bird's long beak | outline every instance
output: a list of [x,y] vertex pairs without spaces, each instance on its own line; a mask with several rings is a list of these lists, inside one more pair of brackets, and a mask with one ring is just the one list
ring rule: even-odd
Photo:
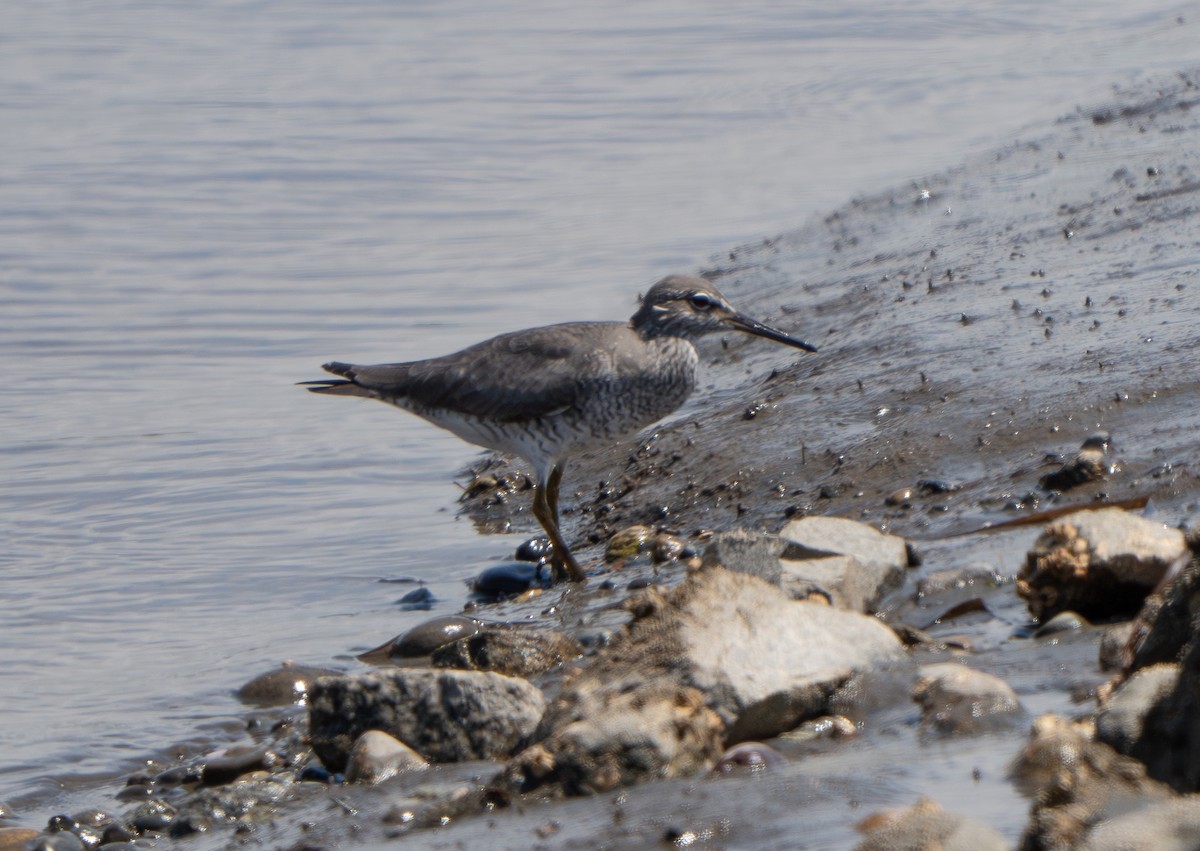
[[725,318],[726,323],[737,330],[811,352],[818,352],[817,348],[806,342],[795,338],[741,314],[733,314]]

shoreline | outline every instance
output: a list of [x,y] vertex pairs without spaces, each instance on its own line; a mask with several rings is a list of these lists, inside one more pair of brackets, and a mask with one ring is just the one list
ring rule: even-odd
[[[1195,452],[1194,387],[1185,375],[1197,342],[1187,320],[1196,310],[1195,238],[1188,239],[1200,165],[1187,136],[1196,132],[1194,76],[1180,82],[1138,85],[1107,106],[1077,112],[1020,141],[917,185],[858,199],[808,228],[729,253],[729,265],[706,270],[746,310],[811,337],[822,349],[817,363],[737,344],[704,348],[701,387],[687,408],[640,443],[573,462],[564,483],[564,521],[588,562],[597,563],[600,543],[625,526],[646,524],[694,541],[717,529],[779,529],[788,519],[810,515],[849,517],[919,542],[925,562],[891,604],[903,608],[919,575],[977,559],[1011,579],[1027,546],[975,535],[953,542],[947,535],[1063,504],[1037,485],[1095,431],[1111,432],[1117,473],[1072,491],[1070,500],[1151,498],[1161,521],[1187,522],[1200,490],[1187,466]],[[502,819],[501,844],[527,844],[542,824],[560,823],[542,842],[563,848],[580,839],[620,794],[638,798],[610,838],[618,845],[666,835],[656,813],[695,809],[715,823],[740,806],[750,815],[734,819],[725,840],[749,843],[785,836],[807,820],[811,836],[844,842],[851,823],[878,806],[910,802],[924,789],[962,785],[967,762],[982,766],[972,794],[1007,802],[1002,813],[971,813],[970,795],[941,803],[976,816],[1026,817],[1029,803],[1015,796],[1001,766],[1028,737],[1020,727],[999,741],[964,741],[934,769],[940,782],[903,772],[904,785],[877,797],[868,787],[883,766],[867,750],[889,740],[865,736],[848,749],[835,742],[799,745],[789,753],[789,780],[762,792],[751,777],[718,787],[698,777],[641,785],[623,793],[464,819],[424,836],[426,842],[498,841],[489,819]],[[1030,668],[1012,684],[1029,710],[1075,711],[1078,690],[1094,691],[1105,678],[1096,670],[1071,683],[1049,682],[1064,663],[1088,671],[1101,630],[1086,630],[1067,643],[1029,648],[1011,639],[1011,622],[1024,614],[1007,584],[986,593],[986,615],[953,624],[971,640],[973,664],[995,673]],[[616,633],[628,617],[612,605],[631,583],[678,584],[685,571],[635,563],[615,574],[608,598],[588,590],[583,604],[545,603],[561,594],[475,610],[492,619]],[[866,715],[876,730],[892,730],[887,756],[908,767],[930,757],[926,745],[911,727],[912,706],[895,701]],[[324,793],[284,805],[262,841],[284,844],[326,799]],[[373,824],[387,800],[381,791],[361,790],[359,842],[385,842],[389,828]],[[827,781],[858,796],[859,806],[820,819],[820,788]],[[444,783],[465,785],[486,766],[439,768]],[[797,813],[782,789],[790,784],[816,796]],[[215,823],[206,843],[235,844],[235,835]],[[475,506],[467,513],[497,522],[495,506]],[[886,498],[906,488],[914,495],[890,506]],[[922,494],[920,482],[941,482],[947,487]],[[529,519],[517,496],[515,516],[519,524]]]

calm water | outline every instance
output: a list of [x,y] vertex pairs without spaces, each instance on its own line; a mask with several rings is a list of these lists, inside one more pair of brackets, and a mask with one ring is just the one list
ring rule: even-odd
[[428,581],[444,614],[461,608],[465,580],[526,536],[482,537],[454,514],[455,475],[476,450],[379,405],[315,398],[292,387],[331,357],[370,362],[443,353],[498,331],[574,318],[624,318],[637,290],[668,271],[693,271],[711,256],[793,227],[857,194],[921,178],[1076,106],[1103,99],[1114,81],[1179,68],[1195,58],[1194,4],[1098,0],[1052,3],[611,3],[595,9],[500,2],[71,3],[8,4],[0,13],[0,353],[7,367],[0,394],[0,796],[29,816],[67,804],[64,776],[108,774],[239,711],[230,690],[283,658],[321,664],[394,635],[424,616],[398,612],[393,602],[407,587],[377,581],[407,575]]

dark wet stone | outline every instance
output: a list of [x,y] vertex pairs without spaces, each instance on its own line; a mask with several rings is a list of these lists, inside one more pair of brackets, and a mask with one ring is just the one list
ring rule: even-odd
[[911,508],[914,495],[912,488],[903,487],[894,491],[886,497],[884,501],[885,505],[892,507]]
[[318,761],[313,760],[305,764],[298,774],[298,780],[308,782],[313,782],[325,784],[332,782],[333,776],[325,766]]
[[436,601],[436,598],[432,591],[425,587],[420,587],[410,591],[397,600],[396,603],[401,609],[409,611],[424,610],[430,610]]
[[480,596],[489,599],[514,596],[536,587],[544,587],[546,583],[546,572],[541,565],[524,562],[512,562],[489,567],[476,576],[471,583],[471,589]]
[[104,827],[101,839],[101,845],[109,845],[120,842],[130,842],[135,838],[135,834],[126,826],[119,822],[115,821]]
[[204,813],[185,812],[173,820],[168,831],[170,836],[174,838],[179,838],[209,832],[214,826],[214,820],[211,815]]
[[946,494],[959,490],[960,486],[944,480],[930,479],[924,479],[917,482],[916,487],[919,493],[926,496]]
[[478,633],[481,627],[480,622],[474,619],[459,615],[452,615],[435,618],[417,625],[385,645],[388,657],[394,660],[403,660],[419,658],[428,656],[441,646]]
[[99,828],[93,826],[83,825],[79,825],[73,832],[80,840],[86,849],[96,849],[101,845],[103,833]]
[[237,692],[238,699],[245,704],[262,707],[279,706],[296,703],[303,704],[309,685],[318,677],[339,673],[333,669],[286,663],[278,668],[255,677],[243,685]]
[[265,745],[255,748],[238,748],[232,749],[221,755],[207,759],[201,768],[201,782],[207,786],[221,785],[232,782],[242,775],[271,767],[279,759],[269,746]]
[[73,831],[79,827],[78,822],[70,816],[60,814],[51,817],[48,821],[46,829],[51,832],[66,831]]
[[530,677],[583,654],[583,648],[579,642],[562,633],[549,630],[533,630],[504,627],[487,627],[477,634],[443,646],[430,655],[433,667],[494,671],[512,676]]
[[691,548],[687,542],[677,536],[666,533],[660,533],[655,536],[651,543],[651,558],[653,563],[658,564],[688,559],[696,556],[695,550]]
[[159,800],[150,800],[138,806],[131,815],[129,821],[140,833],[151,832],[164,832],[169,826],[176,814],[176,809],[171,805]]
[[540,564],[548,562],[553,554],[553,547],[548,537],[540,536],[526,540],[518,546],[513,557],[519,561]]
[[141,801],[153,796],[153,789],[152,785],[140,783],[134,783],[124,787],[115,794],[115,799],[124,802]]
[[94,827],[103,827],[114,822],[116,817],[111,814],[100,810],[91,809],[93,810],[86,810],[73,814],[72,817],[78,824]]
[[739,768],[747,768],[757,770],[779,766],[786,763],[786,758],[775,749],[761,742],[747,741],[735,745],[724,752],[713,769],[714,773],[723,774],[728,774]]

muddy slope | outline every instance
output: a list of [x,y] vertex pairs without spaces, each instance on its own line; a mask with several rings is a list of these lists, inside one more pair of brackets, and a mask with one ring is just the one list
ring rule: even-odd
[[[854,201],[805,229],[735,251],[706,271],[740,307],[796,331],[821,347],[817,355],[793,354],[740,335],[706,344],[702,388],[683,411],[637,446],[628,445],[573,462],[564,483],[564,503],[576,541],[599,540],[627,523],[651,523],[685,532],[741,526],[779,527],[787,515],[814,513],[859,517],[923,539],[1011,518],[1014,510],[1051,506],[1037,480],[1093,432],[1112,432],[1120,475],[1105,484],[1081,488],[1071,498],[1149,496],[1172,516],[1185,514],[1198,488],[1188,466],[1197,446],[1197,312],[1200,307],[1200,156],[1197,76],[1182,75],[1132,89],[1026,133],[1001,150],[924,181]],[[917,490],[912,509],[884,507],[884,497],[905,486]]]

